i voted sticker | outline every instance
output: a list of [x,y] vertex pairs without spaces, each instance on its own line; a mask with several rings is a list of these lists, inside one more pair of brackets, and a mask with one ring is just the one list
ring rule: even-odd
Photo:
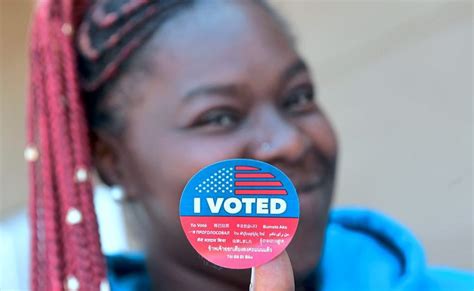
[[267,163],[260,161],[248,159],[232,159],[218,162],[202,169],[190,179],[183,191],[180,203],[180,216],[181,224],[187,238],[196,251],[203,257],[212,263],[223,267],[235,269],[245,269],[265,264],[283,252],[293,238],[297,228],[299,217],[299,200],[294,186],[291,181],[282,171]]

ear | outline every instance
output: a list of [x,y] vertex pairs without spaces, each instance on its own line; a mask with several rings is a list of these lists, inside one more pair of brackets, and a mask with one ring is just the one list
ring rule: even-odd
[[109,187],[116,185],[120,186],[124,189],[125,195],[125,200],[132,201],[138,196],[137,186],[130,175],[127,172],[129,168],[128,166],[127,155],[122,143],[119,138],[114,136],[109,133],[99,130],[91,133],[91,146],[93,163],[101,180]]

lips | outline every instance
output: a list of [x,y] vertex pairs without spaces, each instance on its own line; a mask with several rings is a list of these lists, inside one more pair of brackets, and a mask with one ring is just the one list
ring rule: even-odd
[[316,178],[311,181],[310,181],[295,185],[296,189],[298,194],[309,193],[307,192],[312,192],[318,188],[319,188],[324,185],[326,180],[325,177],[321,176],[317,176]]
[[306,157],[298,163],[295,163],[293,168],[288,167],[288,165],[280,167],[281,170],[286,173],[295,186],[298,194],[304,194],[313,192],[317,189],[325,186],[330,179],[332,171],[331,162],[319,155],[315,154],[316,155],[310,155]]

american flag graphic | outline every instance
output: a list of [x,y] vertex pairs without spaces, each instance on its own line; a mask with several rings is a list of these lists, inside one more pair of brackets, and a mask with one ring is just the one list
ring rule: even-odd
[[269,172],[263,172],[260,168],[251,166],[236,166],[234,167],[225,167],[217,170],[195,187],[195,190],[199,193],[225,194],[226,193],[238,195],[286,195],[287,191],[283,187],[282,182]]

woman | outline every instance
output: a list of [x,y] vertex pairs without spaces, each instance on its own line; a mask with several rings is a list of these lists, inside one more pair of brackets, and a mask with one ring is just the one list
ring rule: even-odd
[[[181,191],[192,175],[204,166],[220,160],[240,157],[265,161],[283,170],[294,182],[300,196],[301,216],[298,231],[286,253],[266,265],[257,268],[252,288],[259,290],[383,290],[395,288],[406,290],[436,290],[443,287],[470,288],[473,279],[469,275],[427,268],[419,245],[409,232],[391,220],[373,212],[354,209],[333,211],[328,221],[334,184],[338,142],[328,120],[315,101],[315,86],[307,66],[300,56],[282,22],[262,0],[210,1],[178,1],[106,0],[102,1],[44,0],[39,2],[32,31],[31,76],[27,157],[30,162],[32,237],[32,287],[36,290],[53,290],[68,289],[95,290],[109,286],[114,290],[245,290],[249,287],[250,274],[249,270],[226,270],[207,264],[189,245],[179,224],[178,205]],[[108,258],[106,263],[101,252],[92,200],[91,173],[94,168],[106,184],[122,187],[126,196],[127,207],[134,215],[134,230],[144,245],[146,257],[125,254]]]

